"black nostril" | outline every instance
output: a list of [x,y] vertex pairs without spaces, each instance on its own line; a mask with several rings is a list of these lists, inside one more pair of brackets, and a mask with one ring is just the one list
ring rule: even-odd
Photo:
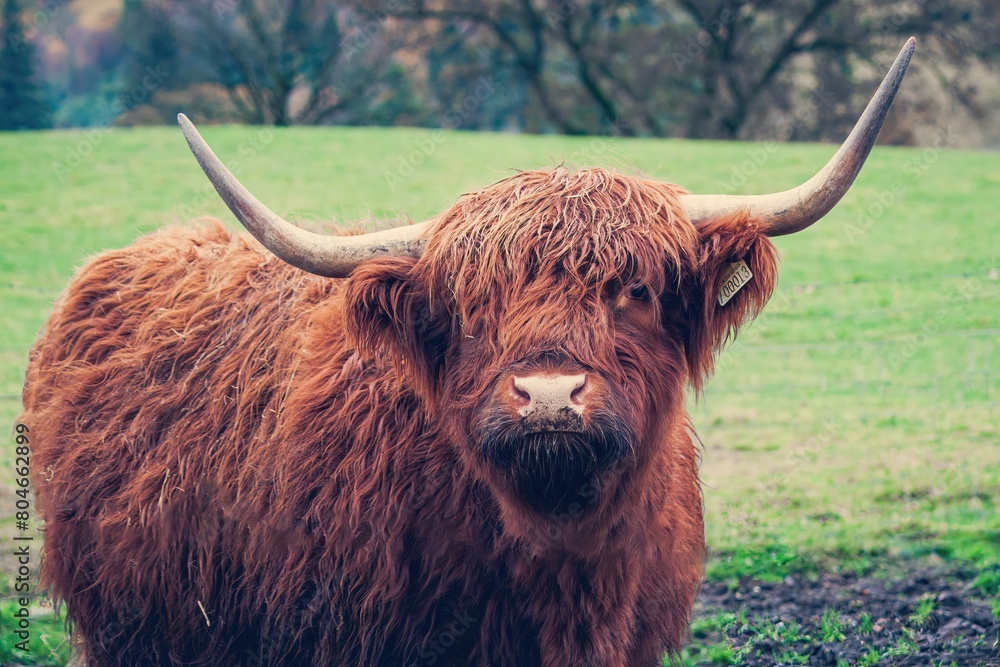
[[519,378],[513,377],[511,384],[511,392],[514,397],[527,403],[531,403],[531,396],[526,387],[520,386],[518,382]]
[[570,398],[571,402],[581,403],[582,395],[587,388],[587,377],[588,376],[584,375],[575,388],[571,391]]

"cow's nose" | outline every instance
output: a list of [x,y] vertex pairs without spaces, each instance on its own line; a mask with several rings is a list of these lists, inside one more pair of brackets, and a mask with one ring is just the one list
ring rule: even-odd
[[567,412],[581,416],[586,403],[587,383],[587,374],[549,374],[535,374],[512,378],[511,391],[518,407],[518,414],[522,417],[529,417],[544,419],[567,416]]

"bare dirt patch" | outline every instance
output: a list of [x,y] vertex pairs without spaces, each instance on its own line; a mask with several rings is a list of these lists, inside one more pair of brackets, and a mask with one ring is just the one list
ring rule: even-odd
[[743,581],[736,585],[707,582],[701,595],[694,628],[695,645],[687,665],[734,664],[756,667],[787,665],[868,665],[970,667],[1000,665],[1000,608],[997,601],[983,598],[972,582],[977,572],[942,567],[906,571],[895,568],[860,577],[852,573],[824,573],[814,577],[793,576],[779,583]]

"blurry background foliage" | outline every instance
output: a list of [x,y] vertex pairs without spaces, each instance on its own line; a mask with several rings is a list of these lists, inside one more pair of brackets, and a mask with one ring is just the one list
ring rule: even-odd
[[943,117],[950,120],[953,147],[1000,147],[1000,4],[993,0],[639,0],[599,2],[566,0],[2,0],[4,5],[0,76],[0,129],[127,125],[171,123],[180,110],[201,121],[277,124],[395,125],[520,132],[733,139],[841,140],[906,37],[916,35],[921,41],[911,74],[881,139],[884,143],[931,145]]

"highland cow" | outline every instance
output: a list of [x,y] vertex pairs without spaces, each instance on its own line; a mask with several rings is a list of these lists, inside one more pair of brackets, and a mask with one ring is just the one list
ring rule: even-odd
[[299,229],[270,212],[236,181],[183,116],[180,123],[197,159],[232,211],[260,242],[215,223],[166,229],[88,261],[59,300],[30,355],[21,421],[30,428],[36,501],[45,521],[43,581],[64,606],[87,665],[467,665],[648,667],[681,649],[706,558],[697,455],[684,405],[685,390],[702,386],[722,345],[765,305],[776,280],[776,253],[767,237],[796,232],[821,218],[849,188],[873,144],[914,49],[910,41],[842,149],[816,178],[790,192],[754,197],[693,196],[671,185],[596,169],[527,171],[463,197],[431,222],[360,236],[320,236]]

